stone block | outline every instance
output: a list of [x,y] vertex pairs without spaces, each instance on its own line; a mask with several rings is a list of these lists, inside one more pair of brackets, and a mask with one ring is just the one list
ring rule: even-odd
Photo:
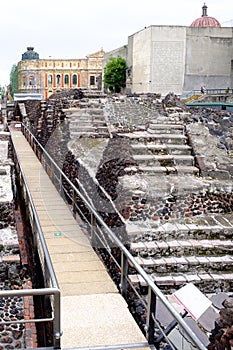
[[20,258],[19,254],[14,254],[16,255],[6,255],[2,257],[2,262],[11,263],[18,263],[20,262]]

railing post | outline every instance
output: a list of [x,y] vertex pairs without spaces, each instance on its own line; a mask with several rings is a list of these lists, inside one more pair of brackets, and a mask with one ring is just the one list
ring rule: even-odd
[[63,176],[62,177],[62,172],[59,172],[59,192],[61,196],[62,194],[63,186],[62,182]]
[[[29,199],[28,194],[25,188],[24,200],[25,202],[25,218],[26,222],[29,222],[30,220],[29,205]],[[24,186],[23,187],[24,189]]]
[[121,292],[122,296],[126,299],[127,298],[128,282],[127,278],[128,276],[128,260],[126,256],[122,250],[121,255]]
[[73,216],[76,217],[77,210],[76,205],[76,201],[77,197],[75,189],[73,187],[72,192],[72,204]]
[[53,323],[54,337],[54,348],[56,349],[60,349],[61,344],[60,343],[60,338],[62,335],[61,327],[60,312],[60,292],[56,292],[55,294],[54,292],[54,319]]
[[62,334],[61,327],[61,321],[60,317],[61,313],[61,308],[60,293],[55,293],[54,296],[54,319],[53,323],[54,337],[54,348],[56,349],[60,349],[61,347],[61,338]]
[[147,336],[148,342],[149,344],[153,344],[155,339],[154,340],[155,324],[155,318],[156,300],[156,296],[152,290],[150,286],[148,289],[148,298],[147,317]]
[[95,215],[92,212],[91,215],[91,241],[92,247],[97,247],[97,242],[96,231],[97,223]]

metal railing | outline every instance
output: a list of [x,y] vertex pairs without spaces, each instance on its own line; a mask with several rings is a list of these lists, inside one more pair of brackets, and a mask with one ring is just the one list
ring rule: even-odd
[[[12,138],[12,143],[14,151],[14,158],[16,173],[19,181],[21,192],[25,202],[27,219],[29,221],[32,231],[34,248],[38,255],[42,267],[44,286],[40,288],[17,290],[0,290],[0,298],[5,297],[14,298],[12,297],[39,296],[48,297],[51,309],[51,317],[28,319],[21,319],[14,322],[22,324],[27,323],[40,323],[53,322],[53,349],[60,349],[61,326],[60,323],[60,291],[48,251],[44,237],[37,214],[23,170],[20,164],[16,148]],[[3,322],[8,324],[9,322]]]
[[[224,89],[206,89],[205,92],[206,95],[224,95],[233,94],[233,89],[229,89],[228,88]],[[192,96],[198,95],[202,95],[202,94],[201,90],[194,90],[190,91],[187,91],[183,93],[181,99],[184,100],[185,100],[191,97]]]
[[[106,242],[110,239],[114,246],[120,249],[121,255],[121,264],[116,262],[121,272],[120,290],[122,295],[126,297],[129,285],[130,285],[139,297],[137,290],[130,282],[128,274],[129,268],[133,268],[141,277],[148,289],[147,301],[144,300],[143,302],[147,310],[146,330],[146,334],[149,344],[157,346],[154,337],[155,327],[159,328],[162,335],[161,339],[167,341],[172,349],[178,350],[166,333],[159,324],[155,317],[156,311],[157,299],[161,302],[166,309],[172,316],[176,325],[182,330],[181,338],[185,333],[185,338],[196,348],[202,350],[206,350],[206,348],[197,336],[190,328],[182,317],[175,309],[168,300],[154,283],[150,277],[137,262],[122,242],[108,225],[104,221],[100,214],[96,210],[87,196],[84,186],[78,181],[79,188],[82,187],[82,193],[69,179],[62,171],[48,153],[39,143],[26,126],[22,123],[21,129],[26,138],[43,165],[51,180],[60,193],[65,194],[64,199],[68,200],[69,205],[75,218],[77,212],[85,221],[89,229],[90,234],[92,238],[97,235],[102,244],[106,244],[106,248],[109,253],[110,249]],[[77,203],[77,199],[81,199],[85,206],[89,212],[89,220],[82,212]],[[69,185],[69,192],[63,185],[64,182]],[[131,347],[139,347],[135,344],[132,344]],[[108,346],[103,348],[108,348]]]

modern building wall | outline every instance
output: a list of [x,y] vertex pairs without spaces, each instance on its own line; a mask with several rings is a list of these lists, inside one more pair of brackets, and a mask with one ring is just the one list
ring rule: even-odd
[[152,45],[151,74],[152,79],[151,87],[151,91],[159,91],[162,95],[168,92],[174,92],[181,95],[183,86],[185,69],[186,31],[186,27],[158,26],[152,26],[152,35],[151,39]]
[[133,60],[132,73],[132,91],[137,93],[143,90],[145,92],[149,92],[150,88],[151,74],[151,65],[147,63],[151,62],[151,29],[149,28],[139,32],[134,36],[133,41],[132,62]]
[[25,59],[18,62],[18,81],[19,93],[42,93],[43,98],[47,98],[52,94],[59,90],[79,88],[88,89],[101,89],[102,77],[102,61],[105,53],[102,50],[93,54],[89,55],[84,59]]
[[186,41],[187,45],[186,54],[186,64],[184,86],[183,90],[188,91],[194,89],[199,89],[203,84],[208,88],[220,88],[224,89],[228,87],[232,88],[232,73],[233,51],[233,28],[227,27],[216,28],[210,27],[203,28],[199,27],[188,27]]
[[[191,90],[198,90],[203,85],[210,89],[233,87],[233,28],[229,27],[224,28],[171,26],[150,26],[128,37],[128,42],[126,54],[126,60],[129,67],[127,81],[127,91],[133,93],[144,93],[151,92],[160,93],[164,95],[170,92],[180,95]],[[105,54],[105,57],[109,57],[113,52],[114,56],[121,55],[121,48]]]

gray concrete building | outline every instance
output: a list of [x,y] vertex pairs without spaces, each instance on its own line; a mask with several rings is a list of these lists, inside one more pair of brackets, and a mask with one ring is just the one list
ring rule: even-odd
[[170,92],[181,95],[193,90],[199,90],[203,84],[208,89],[224,89],[233,87],[233,27],[221,27],[220,23],[214,18],[207,15],[207,5],[202,6],[202,16],[193,21],[190,27],[182,26],[152,25],[129,36],[128,39],[128,44],[105,54],[103,64],[105,65],[110,56],[116,57],[118,55],[126,59],[128,67],[127,78],[127,92],[136,93],[160,93],[164,95]]

